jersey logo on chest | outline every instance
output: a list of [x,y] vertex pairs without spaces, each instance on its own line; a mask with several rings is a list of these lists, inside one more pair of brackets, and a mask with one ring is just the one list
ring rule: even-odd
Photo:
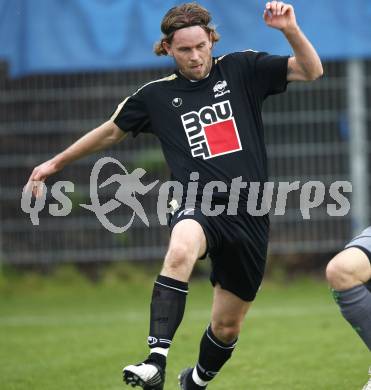
[[220,97],[226,94],[230,93],[230,90],[225,88],[227,88],[227,83],[224,79],[223,81],[218,81],[213,88],[214,96],[215,98]]
[[200,157],[207,159],[242,150],[238,131],[229,100],[204,107],[197,112],[192,111],[181,116],[183,126],[186,133],[191,152],[193,157]]

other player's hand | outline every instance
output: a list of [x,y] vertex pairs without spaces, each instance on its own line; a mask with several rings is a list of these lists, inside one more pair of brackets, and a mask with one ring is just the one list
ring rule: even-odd
[[297,24],[293,6],[292,5],[277,1],[272,1],[267,3],[264,11],[263,18],[266,24],[270,27],[278,29],[284,32],[285,31],[297,27]]
[[32,191],[32,194],[36,197],[40,197],[42,194],[42,186],[40,186],[40,182],[44,182],[47,178],[60,170],[52,159],[45,162],[34,168],[31,174],[25,187],[25,191]]

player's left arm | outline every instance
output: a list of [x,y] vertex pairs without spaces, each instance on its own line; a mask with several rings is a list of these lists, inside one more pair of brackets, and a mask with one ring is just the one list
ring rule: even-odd
[[300,80],[305,81],[315,80],[323,75],[323,68],[319,57],[316,51],[299,27],[296,20],[294,9],[292,5],[277,1],[267,2],[263,17],[266,24],[270,27],[278,29],[282,31],[294,51],[294,56],[289,58],[288,63],[287,81],[296,81]]

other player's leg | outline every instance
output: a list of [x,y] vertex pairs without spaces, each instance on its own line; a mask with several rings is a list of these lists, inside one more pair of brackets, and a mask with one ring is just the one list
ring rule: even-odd
[[333,291],[334,297],[341,310],[342,315],[352,326],[357,332],[367,347],[371,350],[371,292],[367,289],[366,284],[371,278],[371,267],[369,258],[364,251],[356,247],[350,247],[341,252],[332,259],[329,263],[326,270],[326,276]]
[[[368,250],[361,247],[349,247],[334,257],[329,263],[326,270],[326,276],[333,291],[334,298],[340,309],[343,316],[357,332],[367,347],[371,350],[371,293],[366,285],[371,279],[371,269],[370,260],[368,256]],[[369,371],[370,379],[368,383],[364,386],[363,390],[371,390],[371,366]],[[354,243],[358,242],[355,239]]]
[[243,300],[232,293],[221,288],[217,283],[214,288],[214,295],[212,311],[211,323],[207,328],[202,337],[200,344],[199,356],[198,361],[195,367],[183,370],[179,377],[179,382],[181,390],[192,390],[205,389],[208,384],[217,374],[231,356],[235,347],[246,314],[252,303]]
[[152,295],[150,315],[150,330],[148,340],[150,351],[148,358],[143,362],[137,365],[129,365],[123,369],[124,381],[128,384],[139,386],[147,390],[159,390],[163,389],[165,377],[166,360],[173,337],[183,317],[188,289],[188,281],[196,261],[205,253],[207,247],[205,235],[201,226],[197,221],[190,219],[184,219],[177,223],[172,230],[169,247],[164,262],[162,270],[155,282]]

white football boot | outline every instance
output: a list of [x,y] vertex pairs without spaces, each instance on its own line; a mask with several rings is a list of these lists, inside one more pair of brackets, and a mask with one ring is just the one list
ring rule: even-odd
[[142,363],[136,365],[132,365],[126,366],[123,370],[123,379],[125,383],[133,387],[137,386],[141,387],[145,390],[163,390],[165,378],[165,373],[160,366],[155,363],[147,360]]

